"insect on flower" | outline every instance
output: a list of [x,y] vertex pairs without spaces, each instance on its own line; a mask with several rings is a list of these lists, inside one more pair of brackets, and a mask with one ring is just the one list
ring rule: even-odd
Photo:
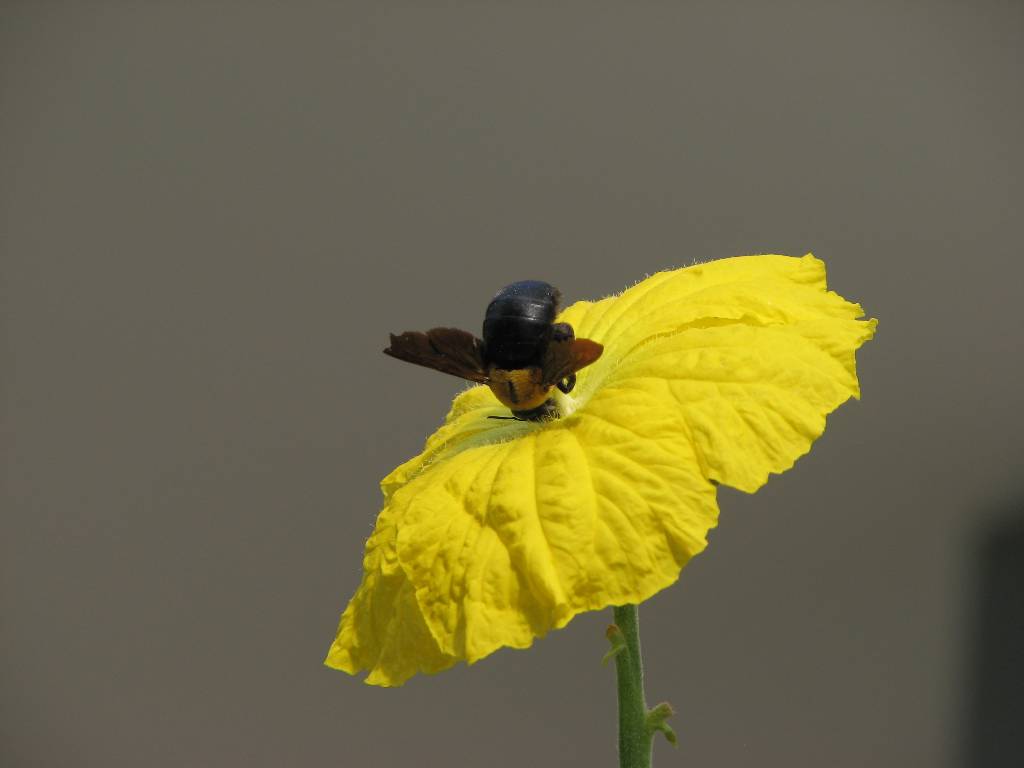
[[498,293],[486,312],[482,341],[463,331],[444,329],[393,336],[387,354],[480,383],[457,395],[445,420],[419,453],[382,480],[383,505],[365,549],[362,582],[343,614],[326,664],[352,674],[368,670],[367,683],[395,687],[417,673],[436,673],[462,660],[472,663],[503,647],[523,648],[585,611],[638,604],[675,582],[686,563],[703,549],[718,517],[717,488],[723,485],[751,493],[793,464],[824,431],[826,415],[860,392],[854,353],[874,334],[875,320],[864,320],[860,306],[827,289],[824,263],[809,254],[801,258],[775,255],[735,257],[657,273],[613,297],[576,303],[558,313],[558,292],[544,282],[517,283]]
[[491,301],[485,313],[482,341],[468,332],[452,328],[435,328],[425,332],[408,332],[391,336],[391,343],[384,353],[401,360],[421,365],[489,386],[497,399],[511,410],[515,419],[536,420],[555,414],[555,405],[549,394],[553,385],[566,395],[573,389],[578,371],[597,360],[603,351],[603,346],[588,339],[577,339],[570,323],[554,323],[560,298],[560,292],[548,283],[537,281],[520,281],[503,288]]

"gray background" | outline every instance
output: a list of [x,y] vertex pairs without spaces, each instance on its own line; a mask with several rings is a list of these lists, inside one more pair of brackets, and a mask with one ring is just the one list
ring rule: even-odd
[[614,672],[599,665],[609,613],[588,614],[533,646],[383,691],[321,666],[341,609],[358,584],[363,543],[379,507],[378,479],[419,449],[461,384],[381,356],[388,332],[449,324],[477,330],[489,295],[512,279],[547,278],[571,299],[605,296],[660,268],[749,252],[816,253],[827,261],[831,284],[880,319],[879,335],[859,356],[864,400],[841,408],[810,456],[754,496],[721,492],[722,519],[707,552],[641,611],[651,700],[671,699],[682,748],[655,747],[660,766],[1019,766],[1021,702],[1022,409],[1023,6],[1019,3],[717,2],[605,4],[5,3],[0,10],[0,192],[2,535],[0,766],[614,766]]

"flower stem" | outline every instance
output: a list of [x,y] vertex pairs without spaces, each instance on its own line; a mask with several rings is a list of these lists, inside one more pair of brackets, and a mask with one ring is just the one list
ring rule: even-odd
[[619,726],[619,768],[651,768],[651,749],[653,732],[648,725],[646,704],[643,687],[643,677],[638,624],[638,611],[636,605],[613,606],[614,621],[621,632],[626,647],[614,655],[617,671]]

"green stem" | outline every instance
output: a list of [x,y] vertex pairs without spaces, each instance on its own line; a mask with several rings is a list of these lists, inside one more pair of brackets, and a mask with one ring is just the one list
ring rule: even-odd
[[626,605],[613,607],[614,620],[622,634],[626,647],[614,655],[617,672],[619,724],[619,768],[651,768],[652,731],[647,723],[647,709],[643,688],[643,677],[639,635],[637,605]]

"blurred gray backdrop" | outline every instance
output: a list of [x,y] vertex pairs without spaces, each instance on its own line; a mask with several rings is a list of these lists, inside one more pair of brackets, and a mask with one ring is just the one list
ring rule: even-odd
[[655,745],[659,766],[986,766],[1022,764],[1024,496],[1021,346],[1024,5],[1018,2],[679,2],[675,3],[4,2],[0,8],[0,454],[2,458],[0,637],[0,766],[615,766],[614,671],[600,665],[610,613],[588,614],[534,645],[385,691],[321,666],[340,612],[359,582],[362,548],[379,507],[378,479],[421,448],[461,383],[380,355],[389,332],[448,324],[476,330],[492,292],[516,278],[547,279],[573,300],[608,295],[659,269],[743,253],[815,253],[827,261],[831,285],[881,320],[878,337],[859,355],[864,401],[842,407],[811,454],[754,496],[721,492],[722,519],[708,550],[641,610],[650,699],[673,702],[681,748]]

